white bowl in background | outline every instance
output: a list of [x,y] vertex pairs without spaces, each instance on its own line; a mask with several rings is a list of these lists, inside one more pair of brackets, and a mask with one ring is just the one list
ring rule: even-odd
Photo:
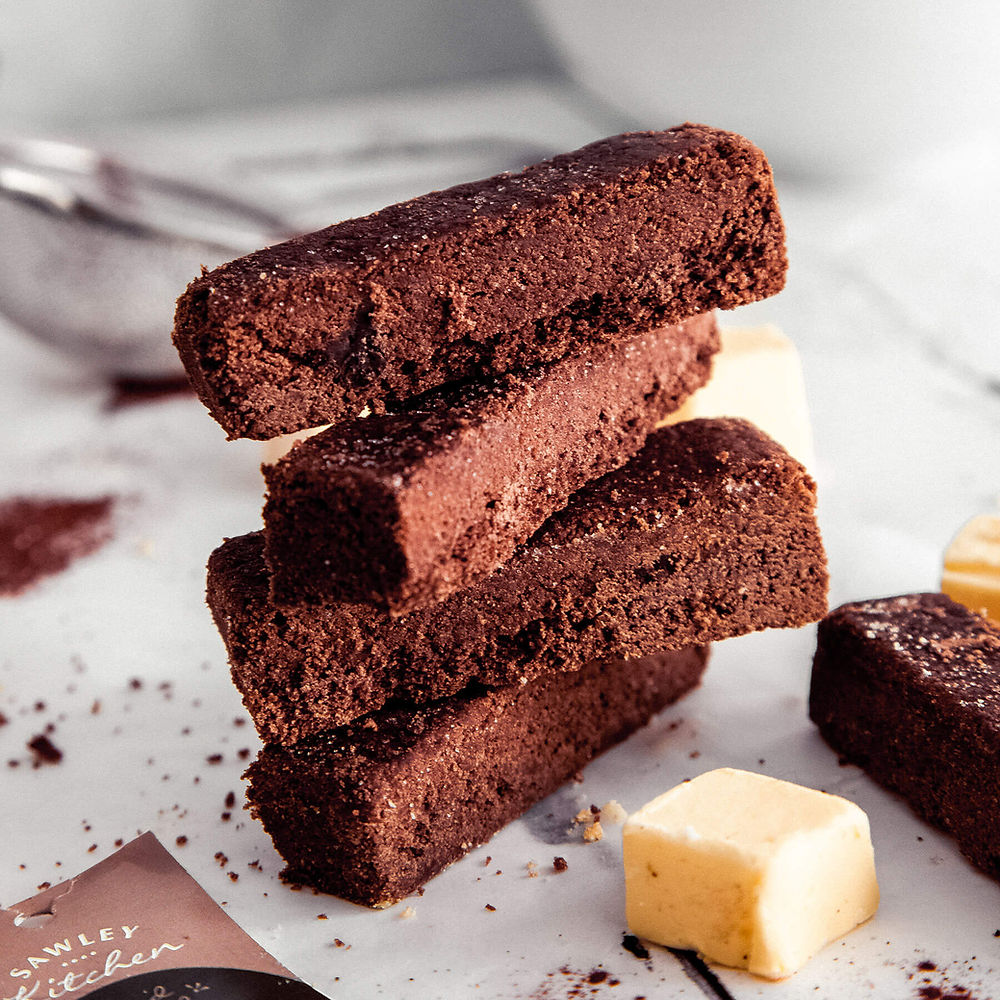
[[745,133],[763,148],[779,171],[820,177],[869,178],[934,151],[999,133],[1000,108],[1000,5],[993,0],[952,0],[948,4],[923,0],[705,0],[694,4],[671,0],[532,0],[573,75],[583,85],[653,129],[690,119]]

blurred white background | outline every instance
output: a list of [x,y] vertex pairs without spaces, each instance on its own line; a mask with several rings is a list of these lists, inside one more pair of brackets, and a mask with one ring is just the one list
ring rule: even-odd
[[990,0],[844,0],[836,5],[810,0],[709,0],[694,5],[673,0],[492,0],[472,4],[461,0],[284,0],[179,0],[155,5],[113,0],[1,0],[0,5],[0,129],[81,134],[92,125],[401,91],[459,81],[522,78],[550,81],[571,78],[605,105],[610,126],[664,127],[681,120],[702,120],[749,134],[768,151],[780,170],[826,178],[863,177],[906,166],[916,156],[996,140],[1000,103],[1000,6]]
[[1,0],[0,11],[0,121],[6,127],[70,129],[95,121],[120,121],[210,110],[250,108],[298,99],[326,99],[473,78],[505,77],[517,74],[551,75],[557,71],[554,53],[529,10],[519,0],[465,4],[462,0],[368,0],[364,3],[321,0],[175,0],[158,4],[115,0]]

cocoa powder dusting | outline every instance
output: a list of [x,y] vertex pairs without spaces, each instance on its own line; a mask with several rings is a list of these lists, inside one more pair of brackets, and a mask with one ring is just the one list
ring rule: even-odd
[[574,970],[568,966],[563,966],[556,972],[548,973],[547,980],[540,984],[530,996],[530,1000],[554,1000],[558,997],[570,1000],[580,1000],[602,996],[617,995],[617,991],[613,994],[605,992],[605,988],[616,988],[622,983],[619,979],[602,967],[598,966],[587,971]]
[[[913,983],[913,997],[917,1000],[992,1000],[993,992],[979,992],[983,987],[983,981],[976,971],[974,958],[966,962],[943,965],[930,960],[924,960],[917,963],[909,978]],[[955,981],[958,976],[964,981]]]
[[63,571],[76,559],[94,552],[111,538],[110,516],[114,501],[110,496],[87,500],[17,497],[0,502],[0,596],[17,596],[43,578]]

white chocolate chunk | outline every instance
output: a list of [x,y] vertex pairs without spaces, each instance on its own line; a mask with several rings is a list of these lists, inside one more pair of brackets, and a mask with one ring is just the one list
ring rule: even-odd
[[733,416],[749,420],[778,442],[805,466],[811,467],[814,462],[812,438],[800,359],[792,342],[774,324],[749,328],[725,327],[720,329],[721,349],[714,358],[711,379],[676,411],[664,420],[660,426],[697,418]]
[[696,950],[708,959],[775,980],[792,974],[820,949],[875,914],[879,900],[868,819],[859,806],[839,797],[757,774],[727,768],[708,772],[663,794],[629,817],[623,831],[627,923],[633,934],[665,946]]
[[1000,622],[1000,514],[984,514],[973,518],[961,528],[945,552],[942,579],[942,591],[954,600],[974,611]]

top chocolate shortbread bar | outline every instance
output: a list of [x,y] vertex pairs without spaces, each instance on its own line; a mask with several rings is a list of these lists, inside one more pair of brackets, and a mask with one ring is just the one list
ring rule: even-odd
[[730,308],[774,294],[783,286],[786,267],[783,230],[769,165],[760,150],[741,136],[697,124],[610,137],[523,170],[438,191],[249,255],[197,277],[178,301],[174,340],[193,384],[205,404],[230,437],[265,438],[355,416],[366,407],[380,413],[451,380],[504,372],[560,358],[586,345],[627,337],[716,308]]

